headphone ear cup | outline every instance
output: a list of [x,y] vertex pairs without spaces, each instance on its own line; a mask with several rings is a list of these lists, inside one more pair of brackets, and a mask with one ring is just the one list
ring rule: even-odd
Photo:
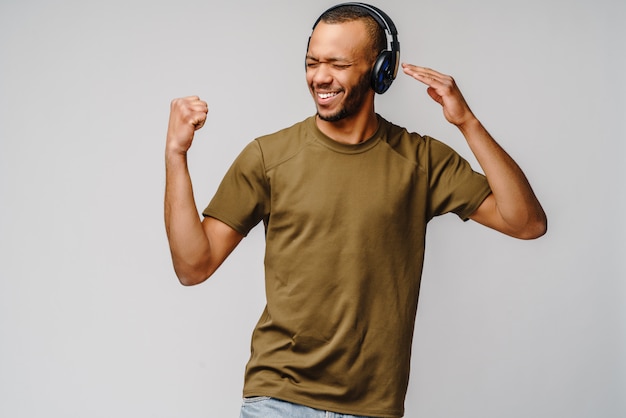
[[372,70],[371,77],[371,84],[374,91],[379,94],[382,94],[388,90],[394,78],[394,74],[393,55],[391,51],[386,50],[381,52],[377,58]]

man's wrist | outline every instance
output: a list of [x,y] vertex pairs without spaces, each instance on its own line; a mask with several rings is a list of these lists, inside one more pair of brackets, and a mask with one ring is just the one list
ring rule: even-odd
[[484,130],[484,128],[479,120],[474,116],[473,117],[462,123],[457,126],[464,136],[470,135],[481,130]]
[[166,147],[165,158],[166,166],[185,165],[186,167],[187,161],[187,151],[182,150],[174,148]]

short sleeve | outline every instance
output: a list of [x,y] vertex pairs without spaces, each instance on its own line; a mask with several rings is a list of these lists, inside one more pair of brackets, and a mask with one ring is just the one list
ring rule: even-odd
[[225,223],[243,235],[247,235],[251,229],[269,214],[270,199],[269,186],[265,173],[262,152],[256,140],[246,146],[230,167],[209,204],[203,212],[204,217],[213,217]]
[[491,192],[489,185],[485,176],[473,170],[469,163],[450,147],[439,141],[429,137],[425,137],[429,146],[429,159],[428,163],[429,173],[430,200],[429,204],[432,217],[452,212],[465,221],[474,212]]

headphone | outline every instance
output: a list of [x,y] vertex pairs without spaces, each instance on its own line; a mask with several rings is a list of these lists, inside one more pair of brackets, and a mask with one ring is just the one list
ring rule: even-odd
[[313,31],[325,14],[337,8],[344,6],[355,6],[360,8],[367,12],[391,38],[391,50],[386,49],[380,52],[373,66],[371,74],[371,87],[376,93],[381,94],[387,91],[396,77],[400,60],[400,44],[398,40],[396,27],[390,17],[381,10],[373,6],[363,3],[353,2],[339,4],[328,9],[317,19],[313,26]]

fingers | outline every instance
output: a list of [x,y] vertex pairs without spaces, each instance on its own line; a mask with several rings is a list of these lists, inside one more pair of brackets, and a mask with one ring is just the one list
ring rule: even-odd
[[442,104],[445,97],[460,97],[461,95],[454,79],[450,76],[426,67],[422,67],[410,64],[402,63],[403,72],[428,86],[428,93],[433,99],[441,104]]
[[427,91],[429,96],[443,107],[444,115],[449,122],[458,125],[473,117],[473,115],[461,93],[453,77],[441,73],[430,68],[417,66],[412,64],[402,63],[403,72],[408,75],[428,86]]
[[196,112],[208,112],[208,106],[206,102],[201,100],[198,96],[189,96],[187,97],[179,98],[172,100],[171,105],[171,110],[174,112],[184,113],[188,110]]
[[428,87],[427,92],[432,99],[438,103],[442,105],[444,105],[443,99],[441,95],[439,95],[435,89],[431,87]]
[[202,100],[197,96],[189,96],[187,97],[179,98],[172,100],[171,105],[172,111],[178,112],[184,114],[188,111],[197,112],[201,112],[208,113],[208,106],[206,102]]
[[412,64],[402,63],[402,68],[404,73],[427,85],[431,87],[454,86],[454,81],[452,77],[441,73],[429,68],[417,66]]
[[206,102],[202,100],[197,96],[190,96],[172,100],[171,104],[167,138],[167,149],[175,152],[179,154],[184,154],[191,146],[195,131],[203,127],[207,117],[208,111],[208,106]]
[[174,99],[171,104],[171,115],[178,120],[179,123],[193,126],[194,130],[200,129],[205,123],[208,112],[208,104],[197,96],[189,96],[181,98]]

